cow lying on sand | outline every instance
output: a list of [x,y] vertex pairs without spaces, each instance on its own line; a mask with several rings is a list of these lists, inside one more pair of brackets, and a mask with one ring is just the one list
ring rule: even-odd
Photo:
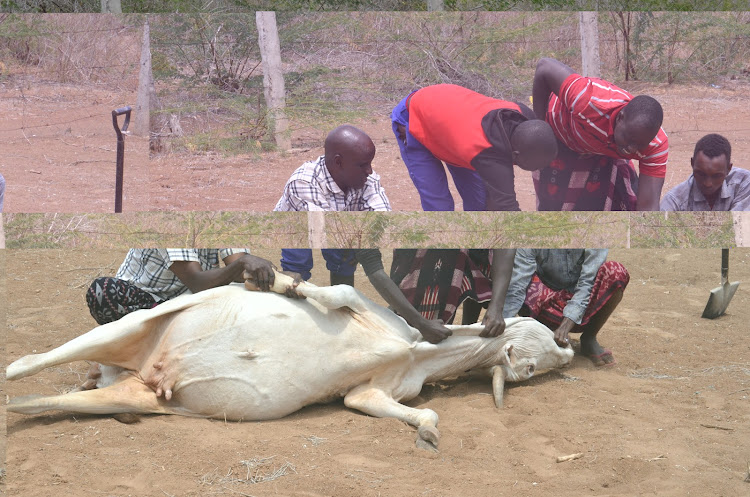
[[[96,389],[45,397],[36,396],[11,399],[8,411],[32,414],[54,409],[87,413],[150,413],[175,414],[234,420],[265,420],[283,417],[305,406],[343,397],[345,405],[376,417],[395,417],[418,428],[417,446],[436,449],[439,437],[437,415],[433,410],[410,408],[398,402],[416,397],[425,383],[479,369],[492,373],[495,404],[501,407],[504,382],[526,380],[538,369],[558,368],[571,362],[573,350],[555,345],[552,331],[531,318],[509,318],[504,334],[496,338],[481,338],[482,325],[453,326],[454,335],[437,345],[422,341],[420,333],[393,312],[377,304],[350,286],[317,287],[304,282],[296,288],[307,300],[294,300],[275,293],[251,292],[239,285],[230,285],[176,298],[151,309],[133,312],[119,320],[98,327],[46,353],[26,356],[7,366],[6,379],[14,380],[37,373],[45,368],[77,360],[95,361],[107,365]],[[293,283],[289,277],[277,273],[273,291],[282,293]]]

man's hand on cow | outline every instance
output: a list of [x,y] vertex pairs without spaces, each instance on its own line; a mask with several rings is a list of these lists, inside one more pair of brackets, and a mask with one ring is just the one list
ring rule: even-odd
[[561,323],[554,332],[554,339],[558,346],[563,347],[563,348],[568,346],[570,340],[569,333],[573,328],[575,326],[575,322],[568,318],[564,317]]
[[305,299],[306,297],[297,293],[296,288],[299,284],[304,282],[302,276],[298,273],[290,271],[282,271],[281,273],[291,277],[294,279],[293,285],[286,289],[284,295],[289,298],[300,299]]
[[269,291],[274,282],[274,267],[271,262],[262,258],[248,254],[245,254],[240,260],[243,266],[243,276],[245,280],[251,280],[258,289],[262,291]]
[[437,344],[452,335],[452,331],[444,326],[443,320],[437,320],[425,320],[417,326],[424,339],[433,344]]
[[505,329],[505,321],[501,313],[496,315],[489,307],[481,323],[486,327],[479,336],[484,337],[496,337],[502,335]]

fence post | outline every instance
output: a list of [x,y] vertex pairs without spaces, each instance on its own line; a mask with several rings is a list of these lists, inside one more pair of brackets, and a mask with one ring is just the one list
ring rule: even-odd
[[444,5],[444,0],[427,0],[427,11],[443,11],[445,10]]
[[256,19],[263,72],[264,92],[269,118],[269,129],[274,136],[277,146],[282,150],[289,150],[291,146],[291,139],[288,128],[288,120],[285,114],[285,92],[281,61],[280,44],[277,29],[275,11],[258,11],[256,15]]
[[134,125],[132,131],[134,135],[148,137],[151,130],[151,112],[156,103],[156,95],[153,78],[150,45],[150,29],[147,17],[143,29],[142,49],[140,59],[140,68],[136,102],[135,109],[135,116]]
[[101,0],[101,13],[122,14],[121,0]]
[[598,23],[598,16],[596,11],[584,11],[579,13],[579,22],[581,41],[582,69],[582,76],[601,78],[600,65],[599,46]]
[[325,216],[325,212],[321,211],[308,211],[308,240],[310,248],[326,248],[326,243]]

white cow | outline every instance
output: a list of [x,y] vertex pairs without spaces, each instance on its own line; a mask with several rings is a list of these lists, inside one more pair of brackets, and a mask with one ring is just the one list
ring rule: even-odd
[[[417,446],[435,449],[439,439],[437,414],[433,410],[410,408],[398,402],[418,396],[423,384],[478,368],[492,372],[496,406],[501,407],[504,382],[529,379],[537,369],[561,368],[572,360],[573,350],[556,346],[551,330],[531,318],[507,319],[505,332],[498,338],[481,338],[482,325],[452,326],[455,335],[437,345],[428,343],[400,317],[348,286],[319,287],[302,283],[296,290],[308,299],[294,300],[275,293],[250,292],[240,285],[225,286],[173,299],[152,309],[136,311],[115,322],[102,325],[46,353],[26,356],[7,366],[6,379],[14,380],[37,373],[47,367],[78,360],[95,361],[109,366],[97,389],[46,397],[35,396],[11,399],[8,411],[31,414],[53,409],[87,413],[162,413],[236,420],[265,420],[283,417],[305,406],[343,397],[345,405],[377,417],[395,417],[418,428]],[[277,273],[274,291],[282,293],[292,281]]]

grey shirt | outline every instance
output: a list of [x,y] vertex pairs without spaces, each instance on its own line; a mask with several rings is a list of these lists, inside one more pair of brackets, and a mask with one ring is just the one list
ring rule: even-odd
[[512,277],[507,293],[503,311],[504,319],[516,316],[524,303],[529,285],[535,272],[544,284],[554,290],[566,290],[574,294],[563,309],[563,316],[580,325],[588,305],[595,278],[599,269],[606,260],[608,249],[518,249],[515,257]]
[[721,191],[712,209],[695,183],[692,173],[687,180],[677,185],[668,192],[660,202],[660,211],[750,211],[750,171],[738,168],[732,168],[722,184]]

